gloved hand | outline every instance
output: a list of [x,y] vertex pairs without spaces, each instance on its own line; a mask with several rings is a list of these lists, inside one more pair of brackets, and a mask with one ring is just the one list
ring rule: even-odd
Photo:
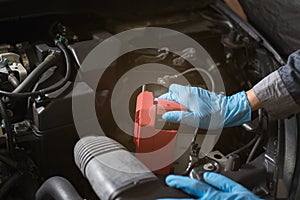
[[178,103],[186,107],[190,111],[171,111],[166,113],[161,117],[166,121],[178,123],[182,122],[184,124],[205,129],[217,129],[225,127],[230,127],[240,125],[246,122],[251,120],[251,108],[249,103],[245,92],[240,92],[235,94],[231,96],[226,96],[222,94],[217,94],[198,87],[191,87],[174,84],[172,84],[169,89],[169,92],[160,96],[160,98],[173,101]]
[[[166,178],[166,182],[168,186],[180,189],[189,194],[195,197],[200,200],[258,200],[260,199],[251,192],[239,184],[224,176],[216,173],[210,172],[206,172],[202,175],[204,179],[208,184],[202,182],[195,179],[192,179],[188,177],[175,175],[170,175]],[[175,199],[162,199],[165,200],[177,200]]]

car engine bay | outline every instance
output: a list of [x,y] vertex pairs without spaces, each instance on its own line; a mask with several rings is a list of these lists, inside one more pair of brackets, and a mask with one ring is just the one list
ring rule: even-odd
[[[0,138],[0,199],[57,199],[53,196],[43,193],[39,189],[49,178],[59,176],[69,181],[73,189],[65,189],[72,193],[77,193],[84,199],[98,199],[103,192],[102,199],[140,199],[132,194],[143,195],[155,193],[138,184],[150,184],[139,180],[134,186],[112,184],[119,181],[112,178],[127,177],[120,172],[120,176],[112,176],[116,172],[101,171],[103,181],[89,183],[90,176],[98,176],[88,173],[89,168],[81,168],[84,155],[80,151],[80,137],[77,132],[72,113],[72,100],[94,95],[95,109],[99,124],[106,136],[88,136],[90,140],[99,141],[97,148],[101,149],[101,140],[111,143],[123,151],[111,158],[117,162],[128,159],[133,163],[137,162],[127,152],[136,152],[133,124],[124,124],[133,135],[125,134],[115,120],[111,106],[114,88],[120,80],[125,86],[130,80],[125,74],[139,65],[154,63],[166,65],[177,71],[177,75],[149,68],[134,71],[136,76],[146,76],[150,73],[157,78],[157,82],[146,86],[156,98],[168,91],[168,87],[173,83],[181,83],[177,77],[181,76],[188,80],[191,85],[230,95],[243,90],[247,91],[267,75],[282,65],[284,61],[265,39],[249,25],[244,23],[222,3],[205,5],[193,10],[185,10],[154,15],[149,14],[130,16],[121,12],[117,15],[109,14],[68,12],[55,14],[45,14],[1,20],[0,24],[5,27],[0,42],[0,90],[1,100],[0,110],[2,120]],[[194,136],[187,151],[170,166],[166,173],[154,173],[147,171],[143,180],[153,179],[163,181],[167,174],[180,174],[201,180],[202,172],[209,171],[220,173],[240,183],[260,197],[274,199],[287,199],[297,182],[299,174],[294,174],[299,159],[297,149],[300,116],[292,116],[288,119],[276,120],[261,109],[253,113],[252,121],[241,126],[223,129],[218,141],[207,155],[200,157],[199,152],[207,131],[199,129],[189,134]],[[80,68],[88,54],[99,44],[114,35],[127,30],[141,27],[161,27],[177,31],[187,35],[199,43],[214,61],[215,65],[203,67],[202,71],[194,70],[187,59],[198,59],[196,51],[193,47],[178,49],[175,53],[170,51],[168,46],[158,49],[141,49],[129,52],[116,59],[103,73],[96,89],[90,86]],[[144,89],[141,84],[130,97],[129,105],[125,105],[133,122],[135,118],[137,97]],[[223,90],[216,88],[219,83],[214,79],[217,68],[225,85]],[[118,94],[117,103],[122,104],[126,90]],[[122,188],[122,192],[108,191],[113,188]],[[132,164],[131,170],[138,169],[139,164]],[[161,196],[149,195],[148,200]],[[169,189],[163,189],[160,193],[168,193]],[[178,136],[176,140],[184,140],[183,136]],[[82,79],[75,78],[82,72]],[[177,196],[177,190],[171,193]],[[75,86],[77,93],[72,93]],[[91,130],[92,135],[98,131]],[[154,188],[166,187],[161,185]]]

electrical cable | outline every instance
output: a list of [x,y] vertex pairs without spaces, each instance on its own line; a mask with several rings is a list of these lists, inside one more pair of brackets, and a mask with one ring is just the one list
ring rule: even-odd
[[11,127],[11,123],[9,117],[8,118],[6,107],[3,101],[0,98],[0,112],[2,119],[4,127],[6,131],[7,137],[7,148],[8,152],[12,153],[14,148],[13,141],[13,132]]
[[71,74],[71,60],[67,49],[64,45],[63,43],[58,41],[56,44],[60,49],[63,53],[65,57],[66,63],[66,73],[64,79],[57,84],[41,90],[35,92],[31,92],[17,93],[4,91],[0,90],[0,95],[3,96],[19,98],[23,98],[39,96],[44,96],[45,94],[53,92],[59,89],[65,85],[68,81]]
[[258,130],[260,134],[260,135],[253,147],[247,159],[246,164],[250,162],[253,158],[254,155],[263,139],[262,131],[263,121],[263,111],[264,110],[260,109],[258,111],[258,120],[259,125]]
[[36,82],[44,72],[57,63],[57,62],[60,58],[60,56],[58,52],[50,52],[52,53],[48,54],[46,58],[30,73],[27,77],[13,92],[14,93],[20,93],[28,91]]
[[165,81],[166,83],[166,80],[170,79],[174,79],[184,75],[191,72],[196,71],[204,73],[209,79],[211,83],[211,91],[215,91],[215,83],[213,78],[211,74],[206,70],[202,68],[192,68],[190,69],[189,69],[185,71],[175,75],[167,75],[162,78],[161,78],[157,81],[160,82]]
[[237,154],[247,149],[253,145],[258,139],[260,136],[258,133],[249,143],[245,145],[241,148],[234,151],[226,155],[226,157],[228,157],[233,154]]
[[227,26],[229,27],[227,28],[234,29],[234,25],[228,20],[216,19],[206,15],[202,13],[200,13],[201,17],[202,17],[207,20],[213,22],[226,25]]
[[187,176],[190,171],[194,166],[194,164],[195,164],[193,159],[194,157],[198,157],[197,152],[197,146],[196,142],[198,134],[198,128],[196,128],[193,134],[193,137],[191,142],[189,146],[190,151],[189,155],[189,159],[187,168],[186,168],[184,173],[181,175],[186,176]]
[[250,162],[252,159],[255,153],[261,142],[263,138],[263,137],[264,136],[260,135],[253,147],[247,159],[246,164]]

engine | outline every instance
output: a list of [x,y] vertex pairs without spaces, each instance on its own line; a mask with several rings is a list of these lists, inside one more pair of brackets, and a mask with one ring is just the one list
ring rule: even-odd
[[[100,16],[92,15],[84,18],[81,14],[40,16],[41,24],[33,35],[21,36],[13,35],[0,45],[0,87],[1,103],[0,108],[2,120],[0,139],[0,199],[34,199],[36,195],[42,199],[49,195],[45,186],[37,192],[41,185],[47,183],[47,179],[56,176],[64,177],[69,183],[61,183],[69,193],[75,194],[71,199],[80,196],[86,199],[97,199],[101,197],[109,199],[134,199],[126,189],[133,191],[143,191],[143,184],[150,185],[152,189],[159,192],[154,194],[170,194],[185,197],[184,194],[169,189],[158,182],[170,173],[180,174],[201,180],[202,172],[211,171],[223,174],[241,183],[260,197],[283,195],[278,188],[278,174],[285,159],[278,153],[288,147],[281,143],[279,136],[280,122],[271,118],[263,110],[253,113],[252,121],[241,126],[223,129],[210,145],[204,157],[201,153],[209,132],[204,130],[187,130],[187,135],[178,135],[174,154],[184,146],[188,148],[169,165],[168,170],[153,170],[155,175],[133,157],[126,151],[137,152],[137,148],[134,133],[134,123],[138,95],[147,88],[156,98],[167,91],[171,83],[187,84],[230,95],[242,90],[248,90],[264,77],[284,63],[275,50],[265,42],[263,37],[246,25],[240,24],[230,12],[219,5],[204,8],[190,12],[174,13],[166,17],[158,15],[150,19],[146,17],[127,21],[118,18],[113,20]],[[204,62],[198,49],[193,46],[174,47],[166,41],[179,41],[174,35],[165,36],[159,48],[142,48],[132,49],[117,58],[106,67],[98,66],[100,62],[87,60],[98,46],[109,41],[116,35],[134,28],[142,27],[161,27],[184,34],[201,45],[202,49],[210,60]],[[126,159],[137,164],[128,168],[146,171],[142,178],[138,176],[124,175],[123,179],[117,180],[119,176],[93,161],[88,162],[80,150],[80,142],[76,147],[76,165],[74,160],[73,149],[80,138],[93,135],[97,148],[104,151],[103,155],[91,155],[90,159],[98,156],[116,162],[122,160],[126,163]],[[101,130],[90,126],[88,117],[83,114],[89,103],[81,100],[87,98],[93,103],[96,118]],[[81,102],[82,115],[78,122],[89,131],[82,135],[75,121],[73,111],[76,102]],[[122,149],[122,153],[108,153],[102,149],[101,141],[112,141],[116,147]],[[136,84],[129,93],[128,88],[134,82],[132,77],[150,77],[154,77],[151,83]],[[13,25],[26,23],[29,28],[34,28],[35,22],[34,17],[21,19]],[[99,180],[107,181],[107,187],[103,187],[96,181],[90,184],[83,174],[89,179],[100,176]],[[117,121],[115,113],[126,112],[130,121]],[[127,185],[126,178],[137,180],[138,184],[133,187]],[[168,66],[171,70],[159,70],[154,66],[158,64]],[[288,188],[292,178],[281,174]],[[193,68],[193,61],[198,61],[204,65]],[[91,70],[84,70],[85,65],[98,67]],[[104,55],[109,54],[110,48],[100,52]],[[117,187],[118,194],[109,190]],[[134,38],[138,41],[145,39],[141,36]],[[100,171],[97,175],[93,174],[95,169]],[[129,45],[137,41],[126,41]],[[222,83],[215,77],[222,77]],[[90,140],[88,145],[94,144]]]

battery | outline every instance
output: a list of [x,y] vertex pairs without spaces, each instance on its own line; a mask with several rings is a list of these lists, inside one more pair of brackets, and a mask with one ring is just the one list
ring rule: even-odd
[[[136,156],[147,166],[151,166],[150,162],[160,162],[160,160],[172,160],[174,157],[175,148],[176,144],[176,139],[174,140],[176,136],[179,125],[174,123],[163,121],[162,116],[165,112],[172,111],[188,110],[176,102],[162,99],[154,98],[153,93],[148,91],[144,91],[139,94],[137,98],[134,129],[134,140],[136,147]],[[167,150],[160,154],[159,158],[155,157],[145,160],[142,159],[141,153],[147,153],[155,151],[160,149],[167,146]],[[158,170],[153,170],[154,173],[159,174],[169,174],[172,167],[172,163]]]

